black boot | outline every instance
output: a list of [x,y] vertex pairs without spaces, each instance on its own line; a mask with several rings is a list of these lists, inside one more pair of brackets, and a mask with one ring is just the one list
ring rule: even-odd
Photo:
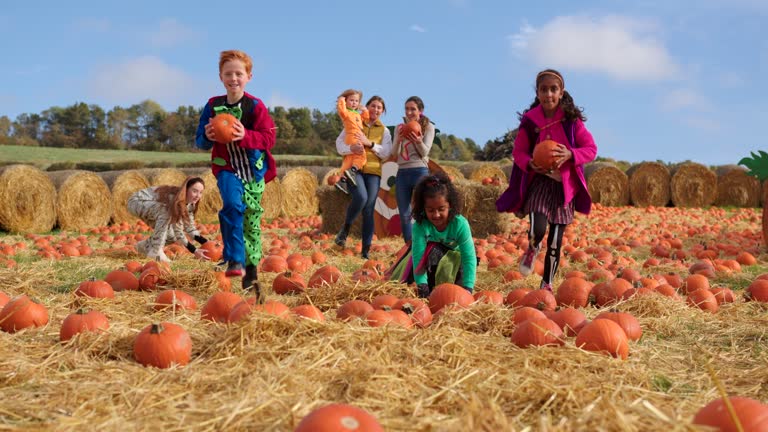
[[370,245],[364,245],[362,248],[361,258],[366,259],[366,260],[369,259],[369,255]]
[[254,286],[258,287],[258,278],[257,267],[254,265],[250,264],[245,267],[245,274],[242,279],[242,289],[248,292],[254,289]]
[[344,247],[348,234],[350,227],[349,225],[345,224],[344,224],[341,229],[338,233],[334,241],[335,244],[340,247]]

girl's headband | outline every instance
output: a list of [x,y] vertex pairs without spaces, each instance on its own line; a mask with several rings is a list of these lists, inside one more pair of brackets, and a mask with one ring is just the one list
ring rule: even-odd
[[564,89],[564,81],[563,77],[559,74],[555,72],[545,70],[545,71],[540,72],[537,74],[536,81],[538,83],[540,77],[544,76],[545,75],[550,75],[555,77],[559,79],[561,83],[562,88]]

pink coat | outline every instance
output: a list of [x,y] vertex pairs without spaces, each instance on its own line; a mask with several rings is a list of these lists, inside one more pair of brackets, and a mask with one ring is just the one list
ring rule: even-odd
[[[583,169],[583,165],[593,160],[598,151],[591,133],[587,130],[582,121],[578,119],[572,122],[573,132],[573,146],[569,142],[563,126],[564,122],[557,123],[547,128],[543,128],[564,117],[563,109],[558,109],[553,118],[546,118],[540,105],[528,111],[524,116],[535,124],[539,135],[538,141],[550,139],[563,144],[573,152],[573,158],[565,162],[560,168],[564,192],[565,205],[575,199],[575,210],[587,214],[590,210],[591,204]],[[510,179],[510,186],[497,203],[498,211],[518,211],[523,205],[527,188],[535,173],[528,170],[528,165],[531,159],[532,148],[525,130],[520,128],[514,144],[512,155],[517,169],[521,170],[524,175],[517,177],[513,175]],[[512,184],[518,182],[522,184]]]

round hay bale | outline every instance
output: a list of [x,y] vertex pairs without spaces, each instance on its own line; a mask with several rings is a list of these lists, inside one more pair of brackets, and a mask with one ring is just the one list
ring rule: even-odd
[[671,181],[670,186],[672,203],[677,207],[705,207],[713,204],[717,197],[717,177],[715,173],[705,166],[694,162],[685,162],[674,167],[671,172]]
[[56,188],[57,192],[57,221],[60,229],[72,231],[106,226],[109,222],[113,212],[113,204],[110,189],[101,177],[92,172],[79,170],[67,170],[46,173]]
[[11,165],[0,168],[0,229],[14,233],[39,232],[48,232],[53,228],[56,222],[56,190],[54,185],[45,173],[37,168],[27,165]]
[[503,234],[509,232],[511,228],[512,215],[509,213],[499,213],[496,209],[495,202],[504,190],[504,186],[483,185],[476,182],[464,180],[455,182],[455,186],[459,195],[461,202],[460,207],[462,215],[469,221],[473,236],[478,237],[485,237],[492,234]]
[[319,184],[321,186],[329,185],[328,180],[331,176],[336,175],[341,175],[341,171],[340,168],[330,168],[321,178],[321,180]]
[[[315,165],[309,166],[300,166],[309,171],[315,175],[319,179],[323,179],[329,172],[333,171],[338,172],[340,168],[336,167]],[[287,172],[296,167],[284,166],[277,166],[277,177],[281,179],[284,177]]]
[[441,166],[444,172],[450,177],[454,183],[459,181],[466,180],[466,178],[459,168],[451,165],[443,164]]
[[150,186],[168,185],[175,186],[179,186],[184,182],[187,177],[187,174],[180,170],[175,168],[165,168],[161,169],[154,169],[150,175],[146,175],[150,182]]
[[[319,186],[316,192],[319,204],[319,212],[321,215],[321,232],[336,235],[345,222],[347,209],[351,201],[351,197],[343,193],[332,186],[325,184]],[[360,237],[362,232],[362,217],[356,217],[349,231],[350,236]]]
[[595,162],[585,165],[585,177],[587,181],[588,189],[594,203],[598,203],[605,206],[626,206],[629,202],[629,195],[628,178],[626,174],[614,165],[608,162]]
[[303,217],[316,215],[318,211],[318,199],[316,194],[318,186],[318,180],[316,176],[306,169],[300,168],[294,168],[286,173],[281,182],[284,199],[283,200],[283,214],[288,217]]
[[112,223],[130,222],[134,222],[138,219],[127,210],[127,202],[131,195],[138,191],[146,188],[150,186],[148,179],[139,170],[128,170],[126,171],[109,171],[98,173],[98,174],[110,188],[113,208],[112,219]]
[[460,170],[468,180],[476,182],[482,182],[483,179],[488,178],[498,178],[503,183],[508,177],[498,164],[492,163],[482,163],[470,162],[459,167]]
[[641,207],[655,206],[660,207],[666,206],[670,201],[670,188],[671,176],[669,170],[664,164],[657,162],[643,162],[632,166],[626,171],[629,178],[629,184],[630,200],[633,205]]
[[760,183],[758,179],[747,174],[747,168],[736,165],[725,165],[718,167],[715,171],[717,178],[717,197],[714,205],[721,206],[752,207],[756,207],[760,206],[761,190]]
[[223,205],[216,179],[212,172],[208,168],[206,170],[198,174],[203,180],[205,184],[205,190],[199,204],[196,219],[197,220],[204,223],[213,223],[218,222],[218,213]]
[[501,167],[502,172],[503,171],[505,175],[507,180],[509,180],[514,164],[513,160],[508,163],[504,163]]
[[281,215],[283,203],[283,195],[281,183],[277,176],[273,180],[266,184],[265,190],[262,197],[261,205],[264,209],[263,217],[266,219],[275,219]]

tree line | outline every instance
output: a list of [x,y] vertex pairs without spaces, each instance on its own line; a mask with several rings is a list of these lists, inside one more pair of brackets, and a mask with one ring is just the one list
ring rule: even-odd
[[[72,148],[149,150],[156,151],[189,151],[194,149],[194,139],[202,107],[181,106],[172,112],[165,111],[157,102],[146,100],[127,108],[117,106],[106,112],[100,105],[79,102],[67,107],[52,107],[38,114],[22,113],[12,120],[7,116],[0,116],[0,145],[15,145]],[[343,126],[336,111],[322,112],[318,109],[300,108],[286,108],[278,106],[270,109],[270,113],[277,127],[277,142],[275,154],[292,154],[332,155],[336,153],[335,141]],[[483,155],[482,149],[470,138],[460,138],[450,134],[440,134],[441,147],[433,146],[430,156],[442,160],[471,160]]]

